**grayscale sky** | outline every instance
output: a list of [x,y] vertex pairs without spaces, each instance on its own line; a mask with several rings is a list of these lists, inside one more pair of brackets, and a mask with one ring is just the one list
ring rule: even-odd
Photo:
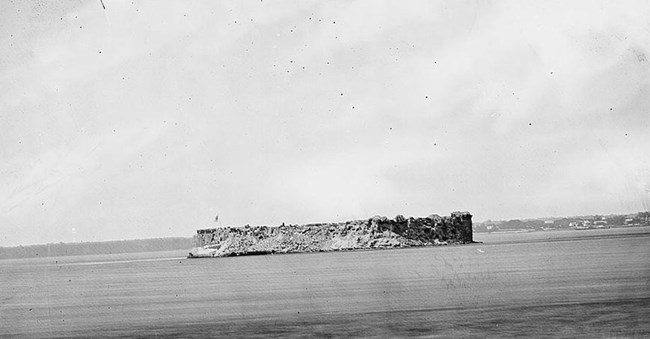
[[374,216],[447,214],[456,210],[470,210],[475,220],[637,212],[650,207],[650,1],[143,1],[104,0],[105,11],[99,1],[6,1],[0,5],[0,246],[52,242],[87,241],[193,235],[196,228],[213,227],[217,213],[223,225],[330,222]]

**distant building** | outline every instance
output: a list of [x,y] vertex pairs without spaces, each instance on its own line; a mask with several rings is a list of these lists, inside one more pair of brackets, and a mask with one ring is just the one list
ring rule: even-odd
[[607,221],[603,220],[598,220],[594,222],[593,225],[596,228],[608,228],[607,223],[608,225]]
[[645,225],[650,225],[650,212],[639,212],[637,215],[637,219],[640,224]]
[[573,227],[578,230],[583,230],[592,228],[592,224],[590,220],[581,220],[574,222],[573,222],[569,224],[574,226]]

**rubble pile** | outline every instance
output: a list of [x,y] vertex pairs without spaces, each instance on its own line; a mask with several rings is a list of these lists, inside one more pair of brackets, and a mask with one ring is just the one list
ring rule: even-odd
[[196,247],[190,252],[188,257],[219,257],[241,255],[310,252],[383,248],[427,246],[466,243],[472,243],[472,227],[471,214],[467,212],[454,212],[449,216],[432,215],[422,218],[406,218],[400,215],[392,219],[376,216],[367,220],[358,220],[339,223],[310,224],[306,225],[260,226],[228,227],[196,230]]

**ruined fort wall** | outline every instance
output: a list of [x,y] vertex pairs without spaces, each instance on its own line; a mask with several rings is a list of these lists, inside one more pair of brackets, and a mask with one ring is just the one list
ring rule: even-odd
[[374,217],[369,219],[335,223],[299,225],[227,227],[198,230],[196,236],[196,248],[190,253],[190,257],[206,257],[272,253],[291,253],[379,248],[429,246],[444,244],[469,243],[473,242],[471,214],[467,212],[455,212],[448,216],[433,215],[422,218],[405,218],[399,215],[393,219],[382,217]]

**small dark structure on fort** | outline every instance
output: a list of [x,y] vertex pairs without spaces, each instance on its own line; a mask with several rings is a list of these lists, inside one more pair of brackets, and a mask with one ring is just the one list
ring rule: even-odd
[[346,250],[428,246],[452,244],[463,244],[473,242],[471,213],[467,212],[454,212],[449,216],[432,215],[420,218],[406,218],[400,215],[392,219],[377,216],[366,220],[360,220],[337,223],[298,225],[225,227],[196,230],[196,246],[189,254],[188,258],[205,257],[219,257],[239,255],[314,252]]

